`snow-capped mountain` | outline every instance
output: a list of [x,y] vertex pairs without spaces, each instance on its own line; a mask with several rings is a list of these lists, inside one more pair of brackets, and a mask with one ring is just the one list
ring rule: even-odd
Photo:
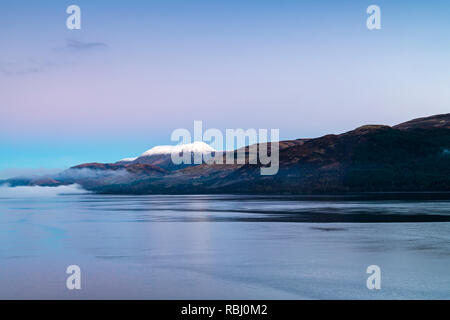
[[121,160],[116,163],[123,165],[134,164],[149,164],[158,166],[166,170],[176,170],[181,169],[188,166],[194,165],[194,162],[192,160],[192,164],[183,164],[177,165],[173,164],[171,157],[172,153],[191,153],[192,158],[197,154],[213,154],[217,151],[206,143],[199,141],[190,144],[176,145],[172,146],[170,145],[156,146],[148,150],[142,154],[138,157],[134,158],[126,158]]
[[[174,147],[155,148],[134,160],[120,163],[89,163],[78,165],[56,175],[39,178],[19,178],[0,181],[0,185],[20,186],[29,185],[52,186],[78,184],[90,191],[111,194],[216,194],[220,193],[267,194],[286,194],[386,192],[415,192],[414,198],[423,192],[430,191],[437,195],[444,194],[450,190],[450,158],[446,150],[450,150],[450,113],[424,118],[415,119],[392,127],[380,125],[366,125],[341,134],[331,134],[316,138],[279,141],[279,171],[276,175],[266,176],[261,175],[262,164],[241,164],[207,165],[187,164],[175,165],[170,158]],[[189,150],[201,152],[212,149],[202,144],[196,143],[185,147]],[[244,150],[250,155],[249,147]]]
[[143,157],[155,155],[168,154],[186,152],[196,153],[196,154],[200,153],[203,154],[207,153],[208,154],[217,151],[207,144],[200,141],[196,141],[196,142],[189,144],[180,145],[172,146],[171,145],[157,146],[150,149],[143,153],[140,157]]

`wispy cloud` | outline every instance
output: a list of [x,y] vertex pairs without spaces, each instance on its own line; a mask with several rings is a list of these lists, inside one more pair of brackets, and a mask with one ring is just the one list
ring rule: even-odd
[[66,44],[66,48],[72,51],[85,51],[99,49],[103,49],[108,47],[106,43],[100,42],[84,42],[77,40],[72,39],[68,39]]
[[0,73],[10,76],[19,75],[23,75],[39,73],[44,71],[48,68],[52,66],[53,64],[49,62],[36,61],[36,60],[31,59],[26,61],[20,62],[0,62]]
[[[88,42],[72,39],[67,39],[65,45],[54,49],[60,54],[53,57],[52,62],[41,59],[41,60],[34,58],[17,61],[0,61],[0,74],[8,76],[18,76],[23,75],[36,74],[44,72],[51,68],[72,65],[77,62],[73,60],[73,56],[71,57],[67,56],[67,52],[88,52],[108,48],[108,44],[101,42]],[[66,60],[61,60],[65,56]]]

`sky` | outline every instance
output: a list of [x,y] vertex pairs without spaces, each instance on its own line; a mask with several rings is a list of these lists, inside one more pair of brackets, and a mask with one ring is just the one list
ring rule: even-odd
[[[23,170],[62,169],[85,162],[113,162],[126,157],[134,157],[156,145],[169,144],[172,131],[178,128],[193,130],[193,120],[202,120],[204,128],[232,129],[243,128],[280,129],[280,140],[320,136],[331,133],[341,133],[365,124],[395,124],[419,117],[450,112],[450,1],[371,1],[229,0],[99,1],[95,0],[47,1],[2,0],[0,9],[0,177]],[[73,3],[81,7],[81,30],[68,30],[66,8]],[[381,10],[381,30],[367,30],[367,6],[377,4]]]

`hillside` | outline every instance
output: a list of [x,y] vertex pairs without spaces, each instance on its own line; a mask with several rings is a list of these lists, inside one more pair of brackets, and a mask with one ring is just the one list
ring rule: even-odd
[[[127,161],[121,161],[111,164],[92,163],[76,166],[55,176],[36,179],[12,179],[8,182],[13,185],[55,185],[77,183],[90,190],[101,193],[128,194],[190,194],[213,193],[282,194],[370,192],[450,191],[450,113],[424,118],[415,119],[392,127],[381,125],[366,125],[345,133],[337,135],[332,134],[313,139],[304,139],[281,141],[279,145],[279,158],[280,164],[278,174],[271,176],[260,176],[260,165],[248,164],[228,164],[174,165],[170,159],[170,154],[152,151]],[[246,147],[247,156],[250,148]]]
[[303,139],[280,142],[280,170],[276,176],[260,176],[259,165],[199,165],[175,171],[162,177],[141,179],[128,184],[103,185],[94,189],[99,192],[114,193],[271,193],[279,194],[357,192],[422,191],[450,191],[450,114],[413,120],[393,127],[377,125],[367,125],[340,135],[328,135],[314,139]]

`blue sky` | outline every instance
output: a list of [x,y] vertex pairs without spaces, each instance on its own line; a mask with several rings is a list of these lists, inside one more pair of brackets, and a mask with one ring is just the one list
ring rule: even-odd
[[[205,128],[279,128],[281,139],[321,136],[328,133],[340,133],[368,123],[394,124],[418,117],[450,111],[450,5],[449,1],[242,1],[135,1],[41,1],[5,0],[0,6],[0,170],[14,168],[64,168],[84,162],[108,162],[137,155],[157,144],[170,144],[170,133],[177,128],[193,129],[193,120],[203,120]],[[68,30],[65,25],[67,5],[78,4],[82,11],[82,30]],[[382,29],[371,31],[366,28],[366,8],[373,3],[381,7]]]

